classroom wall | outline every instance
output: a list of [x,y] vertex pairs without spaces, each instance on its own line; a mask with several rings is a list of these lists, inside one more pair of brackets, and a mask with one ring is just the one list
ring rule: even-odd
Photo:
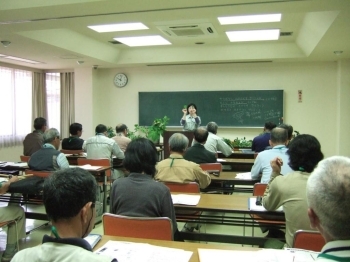
[[[138,91],[205,91],[216,90],[283,89],[285,93],[285,101],[284,116],[285,122],[293,125],[294,129],[302,133],[312,134],[320,140],[325,157],[339,153],[349,155],[349,148],[345,148],[340,145],[340,138],[350,140],[342,133],[349,132],[350,126],[341,124],[337,117],[345,118],[345,111],[349,106],[349,102],[340,96],[340,92],[349,92],[346,84],[340,84],[348,79],[345,73],[348,69],[348,63],[342,64],[338,62],[283,62],[273,63],[250,63],[215,65],[166,66],[138,67],[128,68],[98,69],[94,77],[93,94],[93,117],[94,125],[101,123],[113,126],[120,122],[127,124],[129,129],[133,129],[133,125],[138,123]],[[251,139],[263,130],[258,128],[221,128],[218,133],[220,136],[233,139],[237,137],[245,137]],[[126,73],[129,79],[127,86],[123,88],[114,87],[113,81],[114,75],[121,72]],[[303,99],[301,103],[298,102],[298,89],[303,91]],[[198,110],[204,124],[215,119],[206,119],[200,112],[200,108]],[[178,110],[180,119],[182,115],[181,108],[169,108],[169,110]],[[336,127],[343,128],[341,133],[336,131]],[[338,107],[341,98],[344,102]],[[341,70],[342,76],[338,76]],[[195,101],[183,101],[186,103]]]
[[[350,107],[350,61],[339,61],[337,62],[314,62],[264,63],[212,65],[143,67],[104,69],[79,68],[75,69],[76,93],[75,100],[76,104],[75,108],[76,112],[75,120],[82,123],[84,127],[83,138],[85,139],[93,135],[95,126],[101,123],[115,127],[117,123],[124,122],[132,131],[134,124],[138,123],[138,91],[191,91],[269,89],[285,89],[285,101],[284,116],[285,122],[293,125],[299,132],[312,134],[320,140],[325,157],[337,154],[350,156],[350,141],[349,137],[350,125],[349,117]],[[259,128],[220,128],[218,134],[231,139],[245,137],[251,139],[263,130]],[[23,150],[21,146],[6,148],[0,148],[0,159],[8,161],[18,161]],[[116,88],[113,83],[114,75],[122,71],[128,75],[129,81],[125,88]],[[303,103],[298,103],[298,89],[303,91]],[[200,113],[200,108],[198,110],[204,124],[215,119],[206,119]],[[181,119],[181,109],[168,108],[171,110],[178,110]],[[169,130],[182,130],[181,127]],[[185,104],[193,101],[184,101]]]

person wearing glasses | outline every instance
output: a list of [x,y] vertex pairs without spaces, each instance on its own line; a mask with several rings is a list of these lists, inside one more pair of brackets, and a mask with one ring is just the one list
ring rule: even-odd
[[60,135],[57,129],[53,128],[45,130],[44,137],[44,144],[41,149],[36,152],[31,156],[29,160],[28,165],[31,170],[42,171],[53,171],[62,169],[69,168],[69,164],[65,154],[59,151],[58,150],[60,146]]
[[116,136],[115,136],[111,139],[114,139],[119,146],[122,151],[125,152],[126,148],[131,141],[131,139],[127,137],[128,133],[128,127],[124,124],[118,124],[116,127]]
[[180,121],[181,126],[183,126],[183,131],[192,131],[199,127],[201,123],[201,119],[197,114],[197,108],[195,104],[194,103],[190,103],[182,109],[183,116]]
[[118,261],[109,257],[93,253],[90,244],[84,239],[91,231],[95,224],[96,212],[99,205],[96,201],[97,185],[95,178],[87,171],[79,168],[72,168],[54,172],[45,180],[43,188],[43,200],[46,212],[52,225],[52,236],[44,235],[42,244],[34,247],[25,249],[17,253],[12,260],[13,262],[26,261],[104,261]]

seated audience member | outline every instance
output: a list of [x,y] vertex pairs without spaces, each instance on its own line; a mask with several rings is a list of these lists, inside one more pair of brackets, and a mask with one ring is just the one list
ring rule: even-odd
[[69,150],[81,150],[84,142],[84,140],[80,138],[82,134],[82,125],[79,123],[72,123],[70,126],[69,130],[71,135],[69,138],[64,138],[62,141],[62,149]]
[[199,183],[200,188],[205,188],[211,183],[211,179],[208,173],[202,170],[198,164],[185,160],[183,156],[187,148],[189,142],[187,137],[180,133],[174,133],[169,140],[170,158],[163,160],[157,164],[157,172],[155,176],[155,179],[162,182],[187,183],[195,181]]
[[295,232],[302,229],[307,230],[311,230],[307,212],[306,185],[310,174],[315,168],[319,161],[323,159],[323,155],[321,151],[321,147],[319,142],[314,136],[305,134],[298,136],[291,141],[287,153],[289,156],[289,166],[295,171],[285,176],[281,176],[281,166],[287,164],[281,158],[277,157],[271,161],[272,173],[271,178],[263,196],[263,205],[268,211],[275,210],[283,205],[286,221],[286,234],[285,232],[286,243],[288,247],[292,247],[293,237]]
[[[9,262],[11,260],[18,250],[17,242],[17,238],[25,238],[25,214],[23,208],[19,206],[13,205],[6,206],[0,207],[0,223],[8,221],[15,220],[16,222],[8,225],[7,238],[6,248],[1,258],[0,256],[0,261],[5,262]],[[18,177],[14,176],[6,182],[0,184],[0,195],[5,194],[8,190],[11,183],[18,181]],[[16,230],[16,223],[17,223],[18,236]]]
[[[287,149],[286,145],[288,141],[287,135],[287,131],[282,128],[274,128],[271,132],[271,138],[269,142],[272,148],[271,150],[266,150],[259,153],[256,158],[252,167],[251,171],[251,175],[253,179],[258,179],[262,172],[261,183],[269,183],[272,169],[270,163],[270,161],[276,157],[281,158],[284,163],[289,163],[289,156],[287,153],[288,147]],[[285,175],[294,171],[286,164],[281,167],[281,175]]]
[[78,168],[60,170],[52,174],[45,180],[43,190],[43,200],[45,207],[46,213],[52,225],[52,236],[44,235],[42,244],[34,247],[25,249],[17,253],[13,259],[12,262],[33,261],[108,261],[117,261],[102,255],[93,254],[90,244],[84,239],[91,231],[95,224],[96,212],[96,208],[100,208],[100,203],[96,202],[97,185],[95,179],[88,171]]
[[41,148],[44,143],[43,133],[44,133],[47,127],[47,123],[45,118],[39,117],[34,120],[34,131],[26,136],[23,142],[23,147],[24,145],[23,151],[23,155],[28,156],[30,156]]
[[277,127],[284,128],[286,131],[287,129],[288,136],[288,138],[287,147],[289,143],[292,139],[293,137],[293,126],[286,124],[282,124]]
[[125,167],[130,173],[127,177],[116,180],[113,184],[111,190],[111,197],[110,212],[115,214],[136,217],[167,217],[171,219],[173,224],[174,238],[177,241],[177,226],[174,208],[170,192],[168,188],[164,184],[154,181],[153,177],[154,177],[156,170],[155,166],[157,162],[158,158],[157,150],[152,142],[145,138],[139,138],[129,143],[125,153],[125,158],[123,162]]
[[217,134],[218,126],[215,122],[209,122],[207,125],[207,129],[209,133],[207,140],[204,146],[207,150],[212,152],[216,154],[218,152],[216,151],[221,151],[226,157],[231,155],[232,153],[232,148],[226,144],[222,138],[216,135]]
[[270,134],[271,130],[276,127],[276,126],[277,125],[272,122],[266,122],[264,128],[264,133],[254,138],[252,142],[252,151],[254,151],[258,153],[265,150],[265,148],[269,146]]
[[307,198],[309,207],[308,211],[311,227],[320,231],[325,240],[326,244],[322,249],[316,261],[350,261],[350,199],[350,160],[348,157],[334,156],[320,162],[318,166],[309,177],[307,184]]
[[216,161],[216,154],[205,149],[204,144],[206,143],[208,135],[208,131],[204,127],[200,127],[194,130],[194,138],[195,142],[192,146],[192,147],[188,148],[183,157],[186,160],[194,162],[198,164],[203,163],[215,163]]
[[44,134],[44,141],[45,143],[40,150],[34,153],[30,158],[28,165],[30,169],[40,171],[53,171],[66,168],[69,168],[69,164],[66,156],[62,152],[58,151],[60,144],[60,135],[57,129],[53,128],[49,128],[51,129],[46,130]]
[[116,132],[117,134],[113,138],[115,141],[119,146],[122,151],[125,152],[126,148],[131,141],[131,139],[127,137],[128,131],[128,127],[124,124],[118,124],[116,127]]
[[102,124],[98,124],[95,129],[96,135],[86,140],[83,145],[83,149],[87,154],[87,159],[100,159],[105,158],[111,160],[113,154],[119,159],[124,159],[124,154],[116,142],[112,139],[107,137],[107,127]]

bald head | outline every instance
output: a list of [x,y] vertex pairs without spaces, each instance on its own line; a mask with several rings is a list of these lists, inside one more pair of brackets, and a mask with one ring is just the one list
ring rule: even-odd
[[286,144],[288,140],[288,132],[284,128],[280,128],[278,127],[273,129],[272,128],[270,142],[271,142],[271,146],[283,145],[287,145]]
[[201,144],[204,144],[206,141],[208,137],[208,133],[209,134],[206,128],[202,127],[198,127],[200,128],[195,129],[194,133],[194,137],[197,142]]

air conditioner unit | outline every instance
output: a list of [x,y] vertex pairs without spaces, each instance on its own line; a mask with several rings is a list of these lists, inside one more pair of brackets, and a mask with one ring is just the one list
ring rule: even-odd
[[157,26],[158,29],[162,31],[165,35],[172,37],[212,37],[217,36],[217,32],[216,31],[211,23],[197,23],[195,24],[181,24],[173,25]]

